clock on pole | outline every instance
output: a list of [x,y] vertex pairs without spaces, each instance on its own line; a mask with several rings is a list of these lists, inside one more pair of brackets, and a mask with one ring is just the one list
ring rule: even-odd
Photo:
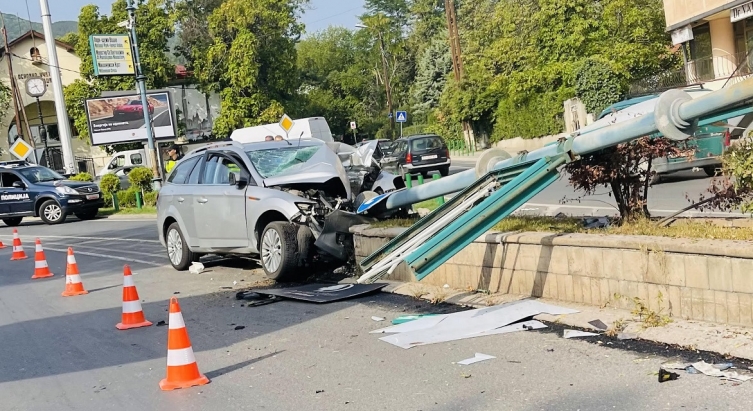
[[30,97],[38,98],[45,94],[47,90],[47,83],[45,79],[40,77],[33,77],[26,80],[25,85],[26,92]]

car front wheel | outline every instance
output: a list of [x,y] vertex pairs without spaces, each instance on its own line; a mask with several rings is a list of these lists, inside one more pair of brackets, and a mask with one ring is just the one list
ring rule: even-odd
[[290,281],[295,279],[299,265],[299,251],[297,235],[298,231],[296,226],[287,222],[272,222],[267,226],[262,234],[260,244],[260,255],[263,268],[267,277],[276,281]]
[[58,202],[54,200],[46,200],[41,206],[39,212],[39,216],[45,223],[50,225],[59,224],[65,221],[67,215],[62,209]]
[[165,237],[167,248],[168,258],[175,269],[179,271],[184,271],[188,269],[192,262],[198,261],[195,254],[191,252],[185,240],[178,223],[177,222],[170,225],[166,233]]
[[22,221],[23,217],[17,217],[13,218],[8,218],[2,219],[6,226],[13,227],[19,226]]

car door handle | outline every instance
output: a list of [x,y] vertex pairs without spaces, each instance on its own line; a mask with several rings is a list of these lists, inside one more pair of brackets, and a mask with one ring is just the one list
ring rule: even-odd
[[204,204],[208,202],[208,199],[204,198],[199,198],[201,199],[197,199],[197,202],[201,204]]
[[182,197],[180,197],[176,200],[180,203],[181,203],[185,201],[186,200]]

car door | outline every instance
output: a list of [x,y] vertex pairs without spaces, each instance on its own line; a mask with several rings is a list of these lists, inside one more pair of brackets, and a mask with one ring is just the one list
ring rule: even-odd
[[[2,171],[0,174],[0,180],[2,180],[2,186],[0,189],[0,214],[4,214],[29,213],[33,212],[33,199],[26,183],[15,173],[11,171]],[[24,188],[18,188],[13,186],[14,183],[21,183]]]
[[[189,246],[198,246],[196,234],[193,202],[192,204],[193,192],[197,189],[198,181],[198,175],[201,169],[201,161],[204,156],[195,156],[180,164],[170,176],[165,186],[160,191],[161,201],[164,201],[167,207],[173,207],[179,218],[186,235]],[[191,185],[191,178],[195,175],[196,184]]]
[[400,151],[405,145],[403,140],[398,140],[393,143],[388,150],[388,152],[382,160],[381,165],[384,170],[394,173],[397,172],[398,166],[398,162]]
[[223,249],[228,250],[240,248],[247,248],[249,244],[246,225],[246,187],[238,188],[232,181],[237,181],[245,167],[226,154],[215,152],[208,152],[201,177],[200,184],[193,197],[194,218],[199,248],[212,249]]

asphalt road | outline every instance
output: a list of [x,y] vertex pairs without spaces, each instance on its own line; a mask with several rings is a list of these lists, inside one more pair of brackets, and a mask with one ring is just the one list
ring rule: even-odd
[[[390,319],[408,313],[457,311],[455,306],[432,306],[417,300],[383,293],[337,303],[317,305],[287,301],[254,308],[243,307],[233,297],[236,291],[263,279],[252,263],[226,261],[201,274],[178,273],[166,266],[163,249],[156,241],[153,221],[100,220],[51,226],[25,224],[18,228],[28,254],[34,237],[40,237],[47,248],[47,258],[56,277],[32,281],[33,259],[10,263],[11,248],[0,249],[0,394],[2,410],[360,410],[645,410],[708,409],[750,410],[753,405],[753,381],[738,385],[705,376],[683,374],[679,380],[658,384],[656,374],[665,352],[662,348],[640,352],[616,348],[620,343],[600,338],[603,344],[561,339],[561,332],[533,331],[471,339],[404,350],[378,340],[378,336],[367,333],[386,324],[371,320],[372,315]],[[121,315],[122,264],[131,263],[146,318],[155,323],[167,319],[168,298],[178,296],[200,370],[213,381],[208,385],[170,392],[159,391],[158,383],[165,375],[167,327],[156,326],[125,331],[114,329]],[[73,245],[87,295],[67,298],[59,296],[64,286],[64,248]],[[478,352],[498,358],[469,366],[453,364]],[[12,230],[0,225],[0,239],[8,245]]]
[[[130,118],[120,118],[116,119],[111,117],[109,118],[97,120],[92,122],[93,125],[99,125],[117,122],[125,122],[125,124],[109,127],[106,131],[111,131],[132,130],[144,127],[145,122],[144,121],[143,116],[139,116],[137,119],[135,115]],[[170,126],[170,119],[167,107],[156,107],[152,116],[154,127]]]
[[[593,194],[585,197],[582,192],[577,192],[569,184],[566,175],[562,175],[557,181],[533,198],[521,208],[522,212],[534,214],[543,214],[554,215],[560,212],[573,215],[592,215],[596,216],[617,215],[616,203],[611,196],[611,189],[601,187]],[[707,191],[710,185],[711,179],[703,172],[684,171],[668,175],[662,177],[661,181],[650,188],[648,197],[649,209],[655,217],[669,215],[690,205],[689,198],[697,202],[701,195],[708,197]],[[463,159],[452,159],[451,174],[463,171],[475,167],[475,161]],[[697,216],[728,217],[739,213],[713,212],[690,212],[683,215],[690,216]]]

